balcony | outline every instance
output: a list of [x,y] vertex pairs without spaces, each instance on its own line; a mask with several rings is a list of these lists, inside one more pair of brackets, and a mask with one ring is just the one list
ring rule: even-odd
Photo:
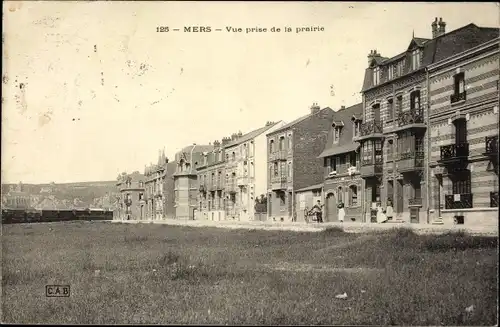
[[278,151],[277,151],[270,153],[269,157],[270,161],[282,161],[287,160],[287,151],[285,150],[280,150]]
[[382,175],[383,171],[383,163],[380,161],[363,161],[361,166],[360,169],[360,176],[363,178],[373,177],[377,176]]
[[208,183],[207,182],[207,187],[209,191],[213,191],[217,190],[217,184],[218,184],[217,180],[214,180],[212,181]]
[[132,200],[128,198],[124,199],[124,204],[128,207],[130,207],[132,203]]
[[494,192],[490,192],[490,207],[498,207],[499,199],[499,195],[498,191]]
[[473,202],[473,194],[454,194],[452,195],[445,195],[445,209],[461,209],[472,208]]
[[409,172],[423,169],[424,165],[424,151],[418,151],[416,152],[411,152],[401,153],[398,158],[397,163],[398,171],[403,173],[405,172]]
[[230,193],[236,193],[237,190],[237,186],[234,180],[227,182],[226,187],[226,191]]
[[383,125],[381,121],[372,121],[370,122],[362,123],[360,126],[359,136],[355,138],[356,142],[364,139],[375,138],[382,138],[383,136]]
[[422,110],[409,110],[411,111],[400,112],[398,113],[397,122],[397,128],[394,129],[394,132],[408,129],[417,128],[426,128],[423,112]]
[[464,91],[461,93],[455,93],[450,96],[450,100],[451,104],[457,103],[458,102],[465,101],[466,99],[466,92]]
[[456,144],[452,144],[440,147],[440,162],[445,163],[450,163],[467,159],[469,155],[469,143],[465,142]]
[[412,199],[408,199],[408,205],[409,207],[413,206],[414,207],[418,207],[416,206],[421,207],[422,205],[422,198],[410,198]]
[[246,186],[249,182],[248,176],[242,176],[237,178],[237,185],[240,186]]
[[276,177],[271,179],[271,189],[274,190],[280,190],[287,189],[287,181],[286,177]]
[[494,135],[496,136],[489,136],[485,137],[485,150],[484,155],[495,157],[498,155],[498,135]]

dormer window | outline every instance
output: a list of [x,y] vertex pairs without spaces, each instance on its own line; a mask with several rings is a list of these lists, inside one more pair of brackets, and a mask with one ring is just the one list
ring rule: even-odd
[[394,78],[394,73],[395,67],[392,65],[391,64],[388,68],[388,79],[391,80]]
[[404,72],[404,60],[399,61],[396,65],[396,77],[402,76]]
[[354,117],[353,118],[353,138],[359,137],[360,136],[361,122],[360,120]]
[[380,67],[376,66],[378,67],[373,68],[373,83],[374,85],[378,85],[380,82]]
[[418,70],[416,69],[420,68],[420,50],[418,49],[416,49],[412,51],[412,69],[414,70]]
[[339,143],[340,135],[341,131],[341,127],[339,126],[334,126],[333,139],[333,143]]

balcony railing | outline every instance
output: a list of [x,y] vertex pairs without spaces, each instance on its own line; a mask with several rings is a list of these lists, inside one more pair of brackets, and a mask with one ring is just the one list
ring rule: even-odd
[[422,110],[411,110],[409,111],[403,112],[399,112],[397,120],[398,120],[398,126],[401,127],[413,124],[420,124],[424,123],[424,119],[423,112]]
[[446,161],[450,160],[463,159],[467,158],[469,155],[469,143],[465,142],[464,142],[456,144],[452,144],[440,147],[440,157],[441,161]]
[[286,176],[283,176],[279,177],[275,177],[271,179],[271,189],[274,190],[279,190],[286,189],[287,187],[287,180]]
[[248,176],[242,176],[237,178],[237,182],[238,186],[243,186],[248,184]]
[[473,202],[473,194],[467,193],[465,194],[461,194],[445,195],[445,209],[459,209],[472,208]]
[[490,207],[498,207],[499,205],[499,192],[497,191],[495,192],[490,192]]
[[494,135],[496,136],[487,136],[485,139],[485,154],[487,155],[494,156],[498,155],[498,135]]
[[452,104],[461,101],[465,101],[466,99],[466,92],[464,91],[461,93],[455,93],[450,96],[450,101]]
[[360,168],[360,173],[361,177],[371,177],[381,175],[383,171],[383,162],[380,160],[371,160],[369,161],[362,161],[362,164]]
[[237,187],[236,182],[233,180],[229,181],[228,181],[226,185],[226,190],[231,193],[236,193]]
[[411,206],[422,206],[422,198],[410,198],[412,199],[408,199],[408,205]]
[[361,124],[360,129],[360,135],[361,137],[376,134],[382,134],[383,130],[383,125],[381,121],[372,121],[370,122],[366,122]]
[[208,189],[211,191],[215,191],[217,188],[218,181],[216,180],[214,180],[208,183]]
[[416,170],[417,169],[423,168],[424,164],[424,152],[422,151],[418,151],[416,152],[409,152],[401,153],[399,154],[398,163],[398,169],[400,172]]
[[280,150],[270,153],[270,159],[271,161],[286,160],[287,158],[287,151],[285,150]]

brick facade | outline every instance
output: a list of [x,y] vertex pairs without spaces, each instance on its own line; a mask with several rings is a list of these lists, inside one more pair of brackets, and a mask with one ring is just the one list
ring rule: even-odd
[[311,113],[294,121],[267,135],[268,166],[267,170],[268,198],[268,219],[274,221],[291,221],[297,212],[295,201],[295,191],[302,188],[321,183],[323,179],[323,163],[316,158],[324,148],[329,130],[333,117],[333,110],[329,108],[320,109],[316,104],[311,107]]
[[498,226],[498,123],[499,91],[498,87],[499,77],[499,53],[498,38],[457,56],[430,67],[430,113],[431,132],[430,166],[432,170],[430,194],[431,202],[431,214],[433,219],[441,219],[444,224],[462,223],[468,225],[479,225]]

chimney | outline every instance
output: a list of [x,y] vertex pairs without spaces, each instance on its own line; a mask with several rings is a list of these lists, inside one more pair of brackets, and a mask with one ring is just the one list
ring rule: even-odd
[[217,140],[216,139],[213,143],[213,144],[215,148],[219,148],[220,146],[220,142]]
[[346,106],[342,105],[339,110],[340,112],[340,110],[344,110],[346,108],[344,107]]
[[227,144],[229,142],[227,137],[223,137],[222,140],[221,145],[223,146]]
[[436,38],[439,34],[438,27],[438,19],[436,16],[435,21],[433,21],[431,25],[432,29],[432,38]]
[[372,60],[375,58],[380,58],[381,56],[378,52],[377,54],[377,50],[371,50],[369,55],[368,56],[368,65],[370,65]]
[[231,140],[233,141],[237,138],[237,134],[235,133],[234,132],[231,136]]
[[310,110],[311,114],[315,114],[319,112],[320,111],[320,107],[317,103],[313,103],[311,107],[310,106]]
[[242,132],[240,130],[237,135],[237,138],[240,138],[242,136]]
[[441,17],[440,17],[438,25],[439,26],[438,30],[439,32],[439,36],[444,35],[445,33],[445,28],[446,24],[442,19]]

